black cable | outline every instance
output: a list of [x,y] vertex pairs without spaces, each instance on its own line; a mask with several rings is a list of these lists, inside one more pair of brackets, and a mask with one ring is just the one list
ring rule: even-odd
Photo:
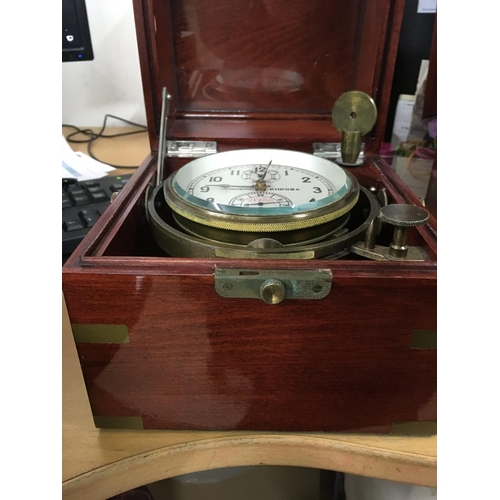
[[[65,136],[66,142],[79,143],[87,143],[87,151],[89,156],[95,160],[115,168],[132,169],[136,169],[138,166],[132,166],[116,165],[100,160],[93,154],[91,149],[94,142],[100,138],[112,138],[130,135],[147,132],[147,127],[113,115],[106,114],[100,132],[95,132],[90,129],[81,129],[76,126],[68,124],[64,124],[61,126],[75,129],[75,131]],[[104,134],[108,118],[113,118],[134,126],[142,128],[141,130],[112,134]],[[81,134],[87,137],[86,139],[75,139],[72,137]]]

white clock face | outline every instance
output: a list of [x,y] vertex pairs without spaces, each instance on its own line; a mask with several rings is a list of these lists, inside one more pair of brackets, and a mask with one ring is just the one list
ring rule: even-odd
[[350,180],[342,169],[330,161],[302,153],[283,150],[258,149],[233,151],[200,158],[189,163],[180,169],[175,175],[173,184],[176,192],[188,202],[207,209],[237,214],[262,215],[277,215],[312,210],[340,200],[349,190]]

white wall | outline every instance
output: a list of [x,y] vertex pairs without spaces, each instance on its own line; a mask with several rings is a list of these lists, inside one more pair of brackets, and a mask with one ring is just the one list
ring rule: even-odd
[[[105,114],[112,114],[142,124],[146,124],[142,87],[132,5],[132,0],[86,0],[87,11],[94,55],[94,61],[62,62],[62,123],[80,126],[98,126],[102,124]],[[126,125],[120,122],[108,120],[108,125],[113,126]]]

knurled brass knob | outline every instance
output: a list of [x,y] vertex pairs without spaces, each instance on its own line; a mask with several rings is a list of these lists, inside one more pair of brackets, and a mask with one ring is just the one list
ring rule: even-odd
[[284,284],[279,280],[271,278],[265,281],[261,286],[260,291],[260,295],[263,300],[268,304],[274,305],[279,303],[283,301],[286,295],[286,290]]
[[379,215],[380,220],[394,226],[394,232],[393,239],[389,249],[389,255],[395,258],[405,258],[408,252],[407,237],[407,228],[424,224],[429,219],[429,214],[425,209],[409,204],[392,204],[381,208]]

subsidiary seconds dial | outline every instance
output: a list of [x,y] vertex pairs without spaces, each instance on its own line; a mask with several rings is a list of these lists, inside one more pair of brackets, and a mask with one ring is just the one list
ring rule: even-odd
[[292,201],[288,198],[282,195],[273,193],[272,194],[266,193],[252,192],[241,194],[230,200],[229,205],[233,206],[250,207],[261,207],[270,206],[279,207],[292,206]]

